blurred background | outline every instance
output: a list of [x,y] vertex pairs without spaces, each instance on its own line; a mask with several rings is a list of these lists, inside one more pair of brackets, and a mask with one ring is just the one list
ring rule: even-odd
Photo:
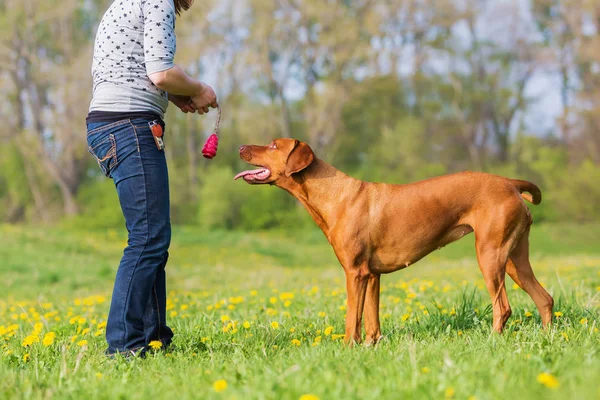
[[[219,155],[212,161],[205,160],[199,152],[215,121],[215,111],[206,116],[186,115],[171,107],[167,116],[167,155],[169,160],[173,223],[212,228],[255,230],[313,226],[308,214],[284,191],[271,187],[253,187],[231,179],[243,167],[236,150],[243,143],[265,144],[277,137],[293,137],[307,141],[321,158],[349,174],[367,180],[404,183],[465,169],[485,171],[533,181],[543,189],[543,204],[532,208],[536,222],[592,222],[600,219],[600,2],[589,0],[201,0],[177,19],[178,50],[175,61],[189,73],[215,87],[223,110]],[[86,149],[85,119],[91,94],[91,54],[96,27],[111,1],[87,0],[4,0],[0,2],[0,118],[0,222],[61,225],[92,228],[122,227],[123,221],[112,181],[104,177]]]

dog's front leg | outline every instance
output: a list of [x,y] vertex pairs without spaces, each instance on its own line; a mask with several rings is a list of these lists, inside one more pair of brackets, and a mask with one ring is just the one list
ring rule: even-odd
[[381,336],[379,313],[380,287],[380,274],[369,274],[366,292],[364,313],[366,337],[366,344],[375,344],[380,340]]
[[350,345],[361,342],[361,333],[362,315],[369,278],[371,275],[366,266],[345,268],[346,277],[347,295],[346,325],[345,334],[345,342]]

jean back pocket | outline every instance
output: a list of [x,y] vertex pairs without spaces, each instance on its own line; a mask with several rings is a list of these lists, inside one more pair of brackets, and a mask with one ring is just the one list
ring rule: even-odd
[[115,136],[112,133],[108,134],[102,131],[95,134],[88,136],[88,150],[92,156],[96,159],[100,168],[107,177],[111,177],[111,169],[117,164],[117,153]]

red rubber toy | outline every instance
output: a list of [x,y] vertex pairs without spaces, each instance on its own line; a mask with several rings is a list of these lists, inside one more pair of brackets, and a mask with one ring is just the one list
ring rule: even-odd
[[218,138],[219,128],[221,116],[221,109],[219,105],[216,110],[218,111],[217,120],[215,124],[214,133],[210,135],[203,147],[202,152],[203,156],[208,159],[212,159],[216,156],[218,147]]
[[209,137],[203,147],[202,152],[203,156],[208,159],[211,159],[215,157],[217,153],[218,143],[218,136],[214,133],[209,136]]

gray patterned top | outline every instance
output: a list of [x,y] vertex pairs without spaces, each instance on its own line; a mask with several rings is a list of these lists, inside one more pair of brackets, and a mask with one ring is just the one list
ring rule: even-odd
[[96,35],[92,68],[93,84],[93,96],[89,111],[109,111],[114,112],[151,111],[163,116],[168,104],[167,93],[155,86],[147,76],[153,73],[166,70],[174,66],[173,58],[176,50],[175,21],[175,12],[173,0],[115,0],[103,16]]

